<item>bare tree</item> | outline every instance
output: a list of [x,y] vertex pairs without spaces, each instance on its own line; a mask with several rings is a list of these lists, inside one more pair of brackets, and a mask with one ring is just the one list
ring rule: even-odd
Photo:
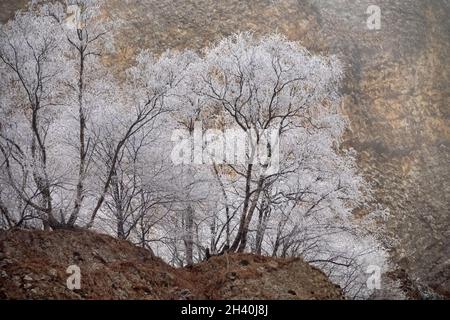
[[[238,229],[234,240],[231,245],[232,251],[243,251],[246,247],[249,227],[256,209],[260,203],[264,190],[289,173],[294,174],[293,167],[273,173],[267,173],[271,162],[276,155],[271,153],[279,152],[275,149],[279,141],[270,141],[267,135],[270,130],[275,131],[277,139],[282,139],[296,129],[314,127],[314,112],[319,104],[324,104],[326,100],[331,105],[336,102],[336,86],[341,74],[338,62],[322,57],[314,57],[294,43],[290,43],[279,37],[271,37],[260,40],[253,39],[250,34],[241,34],[225,40],[208,52],[199,67],[198,77],[192,82],[196,84],[193,90],[205,100],[204,108],[209,108],[211,113],[219,113],[223,116],[225,124],[237,126],[249,138],[250,144],[247,150],[245,163],[227,164],[234,173],[243,178],[242,205]],[[258,147],[262,144],[267,148],[268,160],[263,164],[255,162]],[[321,112],[328,112],[328,116],[335,114],[333,107],[321,108]],[[339,121],[331,128],[324,128],[324,130],[339,130]],[[316,117],[324,116],[317,111]]]
[[[104,21],[100,22],[99,19],[100,10],[98,5],[90,1],[78,0],[76,3],[71,5],[67,11],[72,12],[71,16],[65,19],[68,26],[69,31],[67,35],[67,40],[74,51],[75,66],[77,70],[78,79],[76,85],[67,84],[73,89],[76,94],[76,101],[78,109],[78,171],[73,209],[66,224],[70,227],[74,226],[79,216],[84,196],[84,184],[86,176],[88,173],[89,160],[92,153],[92,141],[87,132],[88,110],[90,106],[87,105],[86,92],[92,88],[88,88],[95,74],[101,73],[98,69],[101,63],[98,59],[102,54],[102,49],[110,39],[104,39],[107,32],[107,27]],[[88,64],[94,65],[89,68]]]
[[[1,134],[1,150],[3,157],[3,167],[6,172],[10,186],[14,189],[20,199],[39,213],[46,228],[55,228],[61,226],[54,214],[52,197],[51,193],[55,183],[49,173],[48,145],[47,136],[53,116],[51,109],[62,104],[61,97],[61,90],[57,89],[57,84],[66,73],[61,67],[64,59],[59,22],[45,14],[36,14],[29,11],[18,14],[15,19],[3,26],[0,31],[0,59],[2,71],[2,92],[4,92],[2,107],[2,122],[0,126]],[[19,114],[15,120],[28,124],[21,127],[27,132],[17,136],[13,135],[15,123],[8,123],[8,119],[14,115],[12,105],[18,106]],[[26,179],[34,184],[24,188],[17,182],[21,179]],[[19,180],[16,174],[20,175]],[[27,179],[28,174],[31,178]]]

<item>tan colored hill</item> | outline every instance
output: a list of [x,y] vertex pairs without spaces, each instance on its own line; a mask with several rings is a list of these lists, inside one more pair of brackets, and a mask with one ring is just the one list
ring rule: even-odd
[[[391,217],[387,225],[389,233],[400,238],[392,252],[393,258],[413,279],[443,295],[450,295],[450,124],[449,120],[450,102],[450,0],[424,1],[420,0],[376,1],[381,10],[381,30],[373,31],[366,28],[366,8],[375,2],[371,0],[169,0],[109,0],[105,14],[126,21],[119,27],[117,46],[119,54],[116,66],[120,70],[131,60],[138,49],[147,48],[158,53],[170,48],[182,49],[187,48],[200,49],[221,38],[234,32],[251,30],[258,34],[278,32],[316,52],[327,52],[339,55],[348,66],[346,79],[343,87],[344,99],[343,106],[351,121],[351,130],[348,134],[346,144],[356,149],[359,155],[359,164],[368,180],[374,184],[377,201],[391,210]],[[7,0],[0,3],[3,22],[23,1]]]
[[[343,295],[340,288],[330,282],[322,272],[299,259],[277,259],[247,254],[239,254],[216,256],[191,268],[173,268],[146,250],[135,246],[129,242],[88,231],[78,231],[60,230],[51,232],[45,231],[16,231],[0,232],[0,299],[342,299]],[[66,274],[68,265],[77,265],[81,272],[81,289],[72,291],[67,288],[66,282],[70,274]]]

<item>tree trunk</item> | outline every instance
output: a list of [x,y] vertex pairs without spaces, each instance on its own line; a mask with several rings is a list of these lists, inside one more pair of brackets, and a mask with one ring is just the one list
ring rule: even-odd
[[86,118],[85,118],[83,102],[84,84],[84,67],[85,53],[84,55],[85,46],[81,43],[78,51],[79,51],[80,64],[79,68],[78,91],[79,124],[79,163],[78,182],[76,188],[76,192],[74,206],[73,210],[67,223],[68,227],[73,227],[75,223],[78,218],[82,203],[83,197],[83,188],[85,171],[86,163],[86,157],[87,153],[85,139]]
[[264,180],[263,178],[260,178],[258,182],[257,189],[255,190],[251,205],[245,218],[244,224],[242,229],[239,247],[238,246],[237,252],[242,252],[245,250],[247,242],[247,236],[250,223],[252,219],[253,214],[256,208],[261,193]]
[[267,218],[268,214],[267,208],[263,206],[259,212],[258,222],[257,227],[255,245],[255,254],[261,255],[262,249],[262,245],[266,229]]
[[231,246],[230,249],[232,252],[237,250],[243,236],[244,232],[246,217],[251,195],[250,189],[253,164],[249,163],[247,167],[246,182],[246,186],[245,195],[242,213],[240,219],[240,221],[236,237]]
[[194,212],[193,208],[189,206],[187,210],[185,211],[184,220],[184,240],[186,256],[186,265],[189,266],[193,265],[193,242],[194,231],[193,229],[194,225]]
[[120,239],[126,239],[126,237],[124,229],[124,224],[123,219],[118,219],[117,226],[117,237]]

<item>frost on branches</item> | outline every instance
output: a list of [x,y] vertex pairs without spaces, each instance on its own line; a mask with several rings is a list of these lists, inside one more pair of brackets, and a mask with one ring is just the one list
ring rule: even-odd
[[[367,297],[372,293],[366,285],[368,265],[376,265],[384,271],[388,268],[386,251],[379,241],[383,233],[380,226],[386,213],[382,210],[356,216],[355,212],[369,212],[372,200],[369,186],[358,172],[354,151],[341,149],[340,144],[348,122],[340,109],[339,85],[343,75],[343,69],[337,58],[312,54],[298,44],[276,35],[257,38],[249,33],[241,33],[225,39],[200,54],[189,51],[179,53],[169,51],[158,57],[142,50],[131,68],[121,75],[107,68],[103,58],[114,52],[113,25],[102,17],[97,1],[79,0],[68,5],[32,3],[28,11],[17,13],[15,19],[0,27],[0,228],[95,228],[150,249],[174,265],[189,265],[204,259],[207,254],[248,251],[257,254],[286,257],[299,256],[321,268],[353,298]],[[224,144],[218,133],[233,129],[245,143],[241,157],[226,158],[220,151]],[[178,142],[173,132],[184,132],[184,160],[175,164],[172,160]],[[257,149],[265,153],[265,161],[253,161]],[[200,133],[200,146],[191,144]]]

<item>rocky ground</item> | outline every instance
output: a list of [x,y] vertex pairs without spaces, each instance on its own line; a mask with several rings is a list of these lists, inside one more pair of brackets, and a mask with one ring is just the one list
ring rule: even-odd
[[[173,268],[158,258],[152,256],[150,252],[125,241],[89,231],[16,231],[0,232],[0,299],[343,299],[341,289],[330,282],[322,272],[299,259],[277,259],[247,254],[237,254],[216,256],[191,268]],[[81,287],[72,291],[67,288],[66,281],[69,276],[66,272],[69,265],[78,265],[81,273]]]

